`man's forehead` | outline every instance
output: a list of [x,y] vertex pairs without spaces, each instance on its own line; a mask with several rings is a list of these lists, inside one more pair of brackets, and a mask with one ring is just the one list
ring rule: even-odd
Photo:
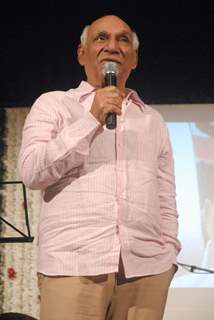
[[126,23],[121,19],[115,16],[106,16],[104,17],[96,20],[89,26],[89,30],[91,33],[102,32],[106,32],[125,33],[132,34],[132,33],[131,29],[127,23]]

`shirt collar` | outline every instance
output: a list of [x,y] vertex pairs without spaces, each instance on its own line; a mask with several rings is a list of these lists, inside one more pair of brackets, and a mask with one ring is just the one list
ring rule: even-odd
[[131,89],[127,88],[126,89],[126,99],[127,101],[132,100],[134,104],[135,103],[138,107],[139,106],[142,111],[144,111],[145,107],[145,104],[144,103],[139,96],[137,92]]
[[68,93],[71,93],[75,95],[78,101],[79,102],[81,103],[86,97],[96,90],[94,87],[87,82],[85,81],[81,81],[80,85],[77,88],[68,90]]
[[[76,97],[80,103],[89,95],[97,89],[92,86],[92,85],[85,81],[81,81],[80,85],[75,89],[75,91],[72,89],[68,90],[68,92],[76,93],[75,94]],[[136,91],[132,90],[133,89],[126,88],[126,98],[127,102],[131,100],[132,101],[141,108],[142,112],[145,108],[145,105],[143,101],[140,98]]]

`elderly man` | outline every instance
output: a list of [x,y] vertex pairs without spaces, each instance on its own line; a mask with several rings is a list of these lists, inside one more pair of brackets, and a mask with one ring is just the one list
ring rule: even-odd
[[[178,229],[172,152],[166,127],[162,118],[156,111],[144,104],[135,91],[126,88],[126,82],[132,70],[136,68],[138,61],[138,37],[125,21],[114,15],[101,17],[84,29],[78,49],[78,61],[85,69],[86,81],[82,81],[79,87],[65,92],[60,91],[45,93],[36,100],[26,120],[23,132],[23,139],[19,159],[19,169],[22,180],[30,189],[42,189],[43,201],[39,229],[39,239],[38,272],[41,295],[41,320],[111,320],[158,320],[162,319],[169,286],[176,269],[176,256],[181,248],[177,236]],[[115,69],[113,73],[117,81],[113,86],[105,82],[107,63],[113,63]],[[117,121],[115,129],[107,129],[106,119],[113,114]]]

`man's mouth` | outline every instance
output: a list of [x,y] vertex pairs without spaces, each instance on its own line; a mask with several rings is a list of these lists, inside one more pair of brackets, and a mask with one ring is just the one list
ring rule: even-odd
[[105,58],[101,60],[101,63],[109,62],[113,62],[118,64],[122,64],[120,63],[122,62],[114,58]]

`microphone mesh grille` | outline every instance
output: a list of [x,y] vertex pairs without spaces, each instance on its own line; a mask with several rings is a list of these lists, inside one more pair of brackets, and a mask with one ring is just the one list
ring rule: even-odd
[[110,62],[105,63],[104,68],[104,74],[111,73],[117,74],[117,64],[114,62],[108,61]]

